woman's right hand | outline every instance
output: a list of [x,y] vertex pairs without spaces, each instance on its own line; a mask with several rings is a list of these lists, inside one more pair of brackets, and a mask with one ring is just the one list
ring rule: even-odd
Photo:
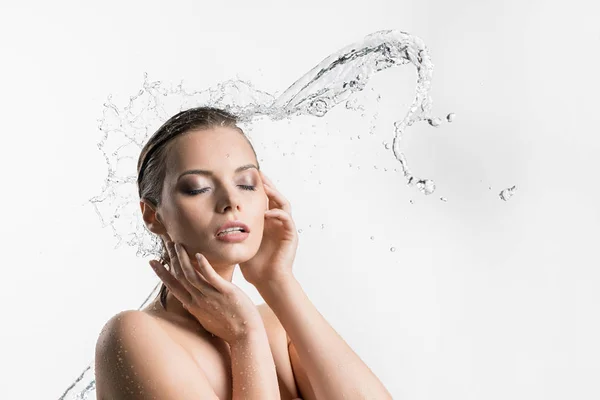
[[158,261],[151,260],[150,263],[155,272],[177,299],[182,303],[183,307],[195,317],[207,331],[221,338],[230,344],[236,341],[246,338],[250,333],[264,328],[261,316],[257,308],[249,297],[236,285],[224,279],[215,271],[206,258],[196,252],[197,263],[192,263],[183,245],[179,244],[174,246],[173,242],[167,242],[167,248],[169,252],[171,272],[167,271]]

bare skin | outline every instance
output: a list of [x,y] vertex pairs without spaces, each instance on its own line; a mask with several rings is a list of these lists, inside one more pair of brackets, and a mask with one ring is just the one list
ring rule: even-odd
[[[220,127],[212,129],[188,132],[171,143],[162,195],[162,204],[157,208],[142,199],[140,203],[143,218],[149,230],[160,237],[164,242],[173,241],[184,244],[190,255],[200,253],[209,261],[215,272],[227,281],[231,282],[236,264],[244,262],[253,256],[260,246],[264,227],[264,212],[269,209],[269,199],[262,184],[263,180],[260,172],[255,168],[235,171],[239,166],[257,163],[250,147],[238,132],[228,127]],[[172,341],[164,340],[165,349],[172,354],[171,349],[182,348],[181,358],[189,355],[195,364],[200,368],[219,399],[228,400],[232,397],[232,370],[230,346],[227,341],[208,332],[193,315],[184,308],[181,300],[170,289],[167,293],[166,310],[157,298],[141,311],[133,311],[153,318],[145,320],[167,334]],[[277,374],[281,400],[291,400],[301,397],[296,383],[309,385],[305,374],[294,377],[294,363],[298,364],[297,354],[289,354],[289,337],[266,303],[257,307],[263,320]],[[218,227],[226,221],[238,219],[250,226],[250,236],[242,243],[231,245],[218,241],[215,236]],[[182,172],[195,169],[207,169],[213,172],[213,176],[193,174],[181,177]],[[99,399],[105,398],[100,383],[111,378],[99,376],[97,394]],[[182,359],[180,365],[189,365],[190,360]],[[97,375],[104,372],[96,370]]]
[[[232,384],[231,377],[231,362],[229,344],[218,337],[214,337],[208,332],[189,314],[185,315],[186,311],[169,292],[167,298],[167,310],[173,308],[178,311],[173,312],[165,310],[157,299],[141,310],[155,319],[157,326],[165,330],[174,341],[185,349],[203,371],[220,400],[231,399]],[[258,306],[264,321],[277,371],[281,400],[292,400],[300,398],[290,363],[290,354],[281,346],[276,346],[272,343],[275,339],[273,325],[267,320],[268,312],[266,303]]]

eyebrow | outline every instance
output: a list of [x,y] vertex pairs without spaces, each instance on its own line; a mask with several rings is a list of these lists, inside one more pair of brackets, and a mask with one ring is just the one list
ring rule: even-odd
[[[177,179],[177,180],[181,179],[184,176],[190,174],[205,175],[210,176],[214,176],[213,172],[208,170],[197,169],[194,169],[183,172]],[[238,173],[249,169],[254,168],[258,170],[257,166],[253,164],[246,164],[236,168],[235,173]]]

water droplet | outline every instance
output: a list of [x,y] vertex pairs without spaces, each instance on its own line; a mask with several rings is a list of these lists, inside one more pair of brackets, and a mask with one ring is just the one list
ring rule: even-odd
[[328,109],[328,105],[326,101],[321,99],[317,99],[312,102],[310,106],[308,111],[313,115],[321,117],[325,115],[327,113]]
[[448,122],[453,122],[455,115],[455,113],[449,113],[446,118]]
[[501,199],[504,201],[508,201],[515,193],[517,189],[516,190],[516,186],[513,186],[513,187],[502,190],[499,194],[500,199]]
[[[349,103],[345,92],[349,93],[364,89],[369,80],[377,71],[397,65],[408,65],[417,69],[416,95],[407,110],[398,110],[404,116],[393,125],[395,137],[385,138],[391,143],[384,147],[388,150],[404,136],[409,126],[430,117],[432,100],[429,96],[433,66],[425,43],[415,36],[396,30],[387,30],[374,33],[349,47],[352,51],[342,51],[334,53],[297,80],[303,84],[292,85],[280,95],[275,96],[255,88],[240,79],[233,79],[202,91],[189,91],[181,84],[163,88],[161,81],[149,81],[148,74],[144,73],[143,90],[138,91],[136,96],[130,96],[130,103],[121,108],[112,103],[112,94],[108,94],[108,101],[104,103],[103,117],[99,124],[104,136],[97,146],[107,161],[109,174],[105,191],[99,197],[107,200],[93,200],[92,203],[102,203],[102,221],[110,221],[118,241],[138,248],[138,256],[155,255],[154,236],[140,226],[120,227],[124,221],[116,221],[117,215],[125,215],[124,220],[139,213],[139,207],[117,186],[124,182],[134,184],[138,175],[133,171],[118,171],[117,164],[124,165],[118,161],[130,157],[135,160],[138,154],[127,154],[131,149],[135,153],[139,150],[136,146],[146,142],[152,132],[147,128],[163,122],[163,118],[176,114],[203,97],[210,98],[213,105],[234,112],[240,116],[240,121],[249,125],[243,130],[248,134],[252,129],[253,118],[265,116],[290,125],[294,116],[322,116],[340,103],[364,112],[365,107],[355,99]],[[408,165],[398,147],[394,147],[394,154],[401,166],[393,171],[408,179]],[[427,179],[416,185],[425,195],[432,192],[433,183]],[[322,134],[316,130],[312,132],[299,132],[298,136]],[[330,128],[325,122],[325,133],[342,134]],[[508,191],[501,197],[508,198],[512,193]],[[281,154],[280,146],[276,144],[277,153]],[[375,99],[379,101],[383,98],[379,93]],[[124,204],[131,204],[131,211]],[[285,151],[285,157],[291,153]],[[362,140],[363,132],[358,138]],[[262,164],[266,159],[260,158]]]
[[395,252],[396,248],[395,247],[391,247],[390,250],[391,252]]
[[438,127],[441,123],[441,119],[437,117],[430,119],[427,120],[430,125],[434,127]]
[[432,194],[435,190],[435,184],[432,180],[426,179],[428,180],[418,180],[416,184],[419,190],[426,195],[428,195]]

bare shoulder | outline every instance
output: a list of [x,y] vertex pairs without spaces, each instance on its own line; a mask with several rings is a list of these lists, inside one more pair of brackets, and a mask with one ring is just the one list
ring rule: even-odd
[[115,341],[120,341],[136,334],[136,331],[141,328],[146,328],[146,332],[150,331],[154,335],[159,327],[151,316],[141,311],[135,310],[129,310],[120,312],[109,319],[103,327],[99,335],[96,345],[96,350],[102,349],[107,346],[111,345]]
[[131,310],[124,311],[117,314],[112,317],[105,323],[100,332],[96,344],[96,352],[101,351],[105,351],[118,340],[120,342],[124,333],[131,328],[140,324],[149,324],[146,320],[146,316],[143,312]]
[[[153,398],[168,399],[217,398],[207,379],[187,351],[174,341],[152,316],[138,310],[128,310],[115,315],[105,324],[100,333],[96,344],[95,365],[97,399],[144,399]],[[187,388],[182,393],[181,388]]]

